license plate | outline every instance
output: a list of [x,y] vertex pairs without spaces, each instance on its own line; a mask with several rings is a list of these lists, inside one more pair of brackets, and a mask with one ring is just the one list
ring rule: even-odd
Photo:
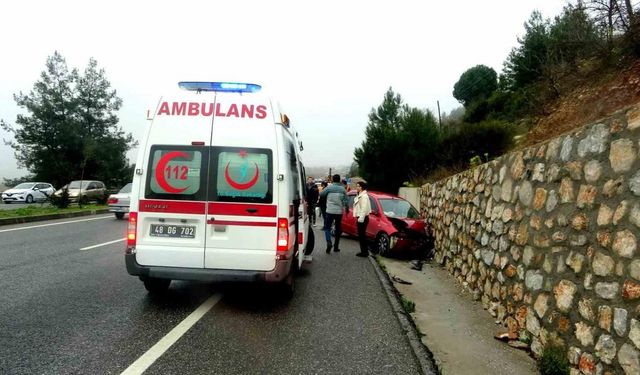
[[162,224],[151,224],[150,233],[151,236],[160,237],[183,238],[195,238],[195,226],[170,225]]

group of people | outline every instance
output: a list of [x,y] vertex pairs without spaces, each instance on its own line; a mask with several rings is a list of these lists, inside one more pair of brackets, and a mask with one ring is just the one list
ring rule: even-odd
[[[340,251],[339,244],[342,231],[341,225],[344,211],[349,212],[349,208],[347,196],[347,191],[350,190],[346,180],[341,181],[340,175],[336,174],[331,177],[331,184],[323,181],[319,189],[312,177],[309,177],[307,183],[307,199],[311,224],[315,226],[316,218],[315,210],[316,202],[320,209],[321,216],[324,221],[323,231],[325,232],[326,246],[326,253],[336,252]],[[366,258],[369,254],[366,237],[366,229],[369,219],[368,217],[371,212],[370,200],[367,194],[367,185],[363,180],[356,183],[357,196],[354,199],[352,214],[357,220],[358,237],[360,244],[360,252],[355,255]],[[334,227],[334,242],[332,243],[331,227]]]

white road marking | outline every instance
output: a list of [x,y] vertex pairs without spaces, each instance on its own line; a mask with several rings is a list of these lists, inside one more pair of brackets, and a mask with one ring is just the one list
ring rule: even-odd
[[99,244],[86,247],[78,249],[81,251],[89,250],[95,248],[119,242],[126,240],[126,236],[125,238],[123,238],[107,242]]
[[120,374],[123,375],[136,375],[141,374],[147,369],[165,352],[176,342],[197,322],[223,297],[220,293],[215,293],[186,318],[132,364]]
[[5,232],[15,231],[36,228],[51,226],[66,224],[73,223],[88,221],[99,220],[103,219],[112,218],[111,214],[99,217],[93,218],[88,219],[76,220],[61,222],[47,224],[30,226],[26,227],[14,228],[10,229],[0,230],[0,233]]

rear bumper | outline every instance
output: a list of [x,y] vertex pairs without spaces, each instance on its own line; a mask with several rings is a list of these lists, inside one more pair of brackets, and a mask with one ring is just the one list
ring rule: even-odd
[[109,206],[109,212],[115,212],[128,213],[129,211],[129,206]]
[[276,282],[283,281],[289,273],[292,263],[292,259],[282,260],[277,260],[275,268],[270,271],[256,271],[220,269],[188,268],[153,266],[146,266],[138,264],[135,258],[135,254],[125,254],[125,261],[128,274],[135,276],[176,280],[200,281],[209,282]]

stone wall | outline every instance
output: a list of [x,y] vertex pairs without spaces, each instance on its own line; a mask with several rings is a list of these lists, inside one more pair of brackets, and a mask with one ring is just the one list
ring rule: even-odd
[[548,340],[558,338],[564,343],[575,374],[617,373],[640,374],[640,255],[637,242],[640,237],[640,107],[635,107],[545,143],[505,155],[491,162],[422,188],[422,214],[434,224],[436,239],[436,260],[473,294],[494,317],[507,328],[511,339],[529,337],[532,350],[538,356]]

